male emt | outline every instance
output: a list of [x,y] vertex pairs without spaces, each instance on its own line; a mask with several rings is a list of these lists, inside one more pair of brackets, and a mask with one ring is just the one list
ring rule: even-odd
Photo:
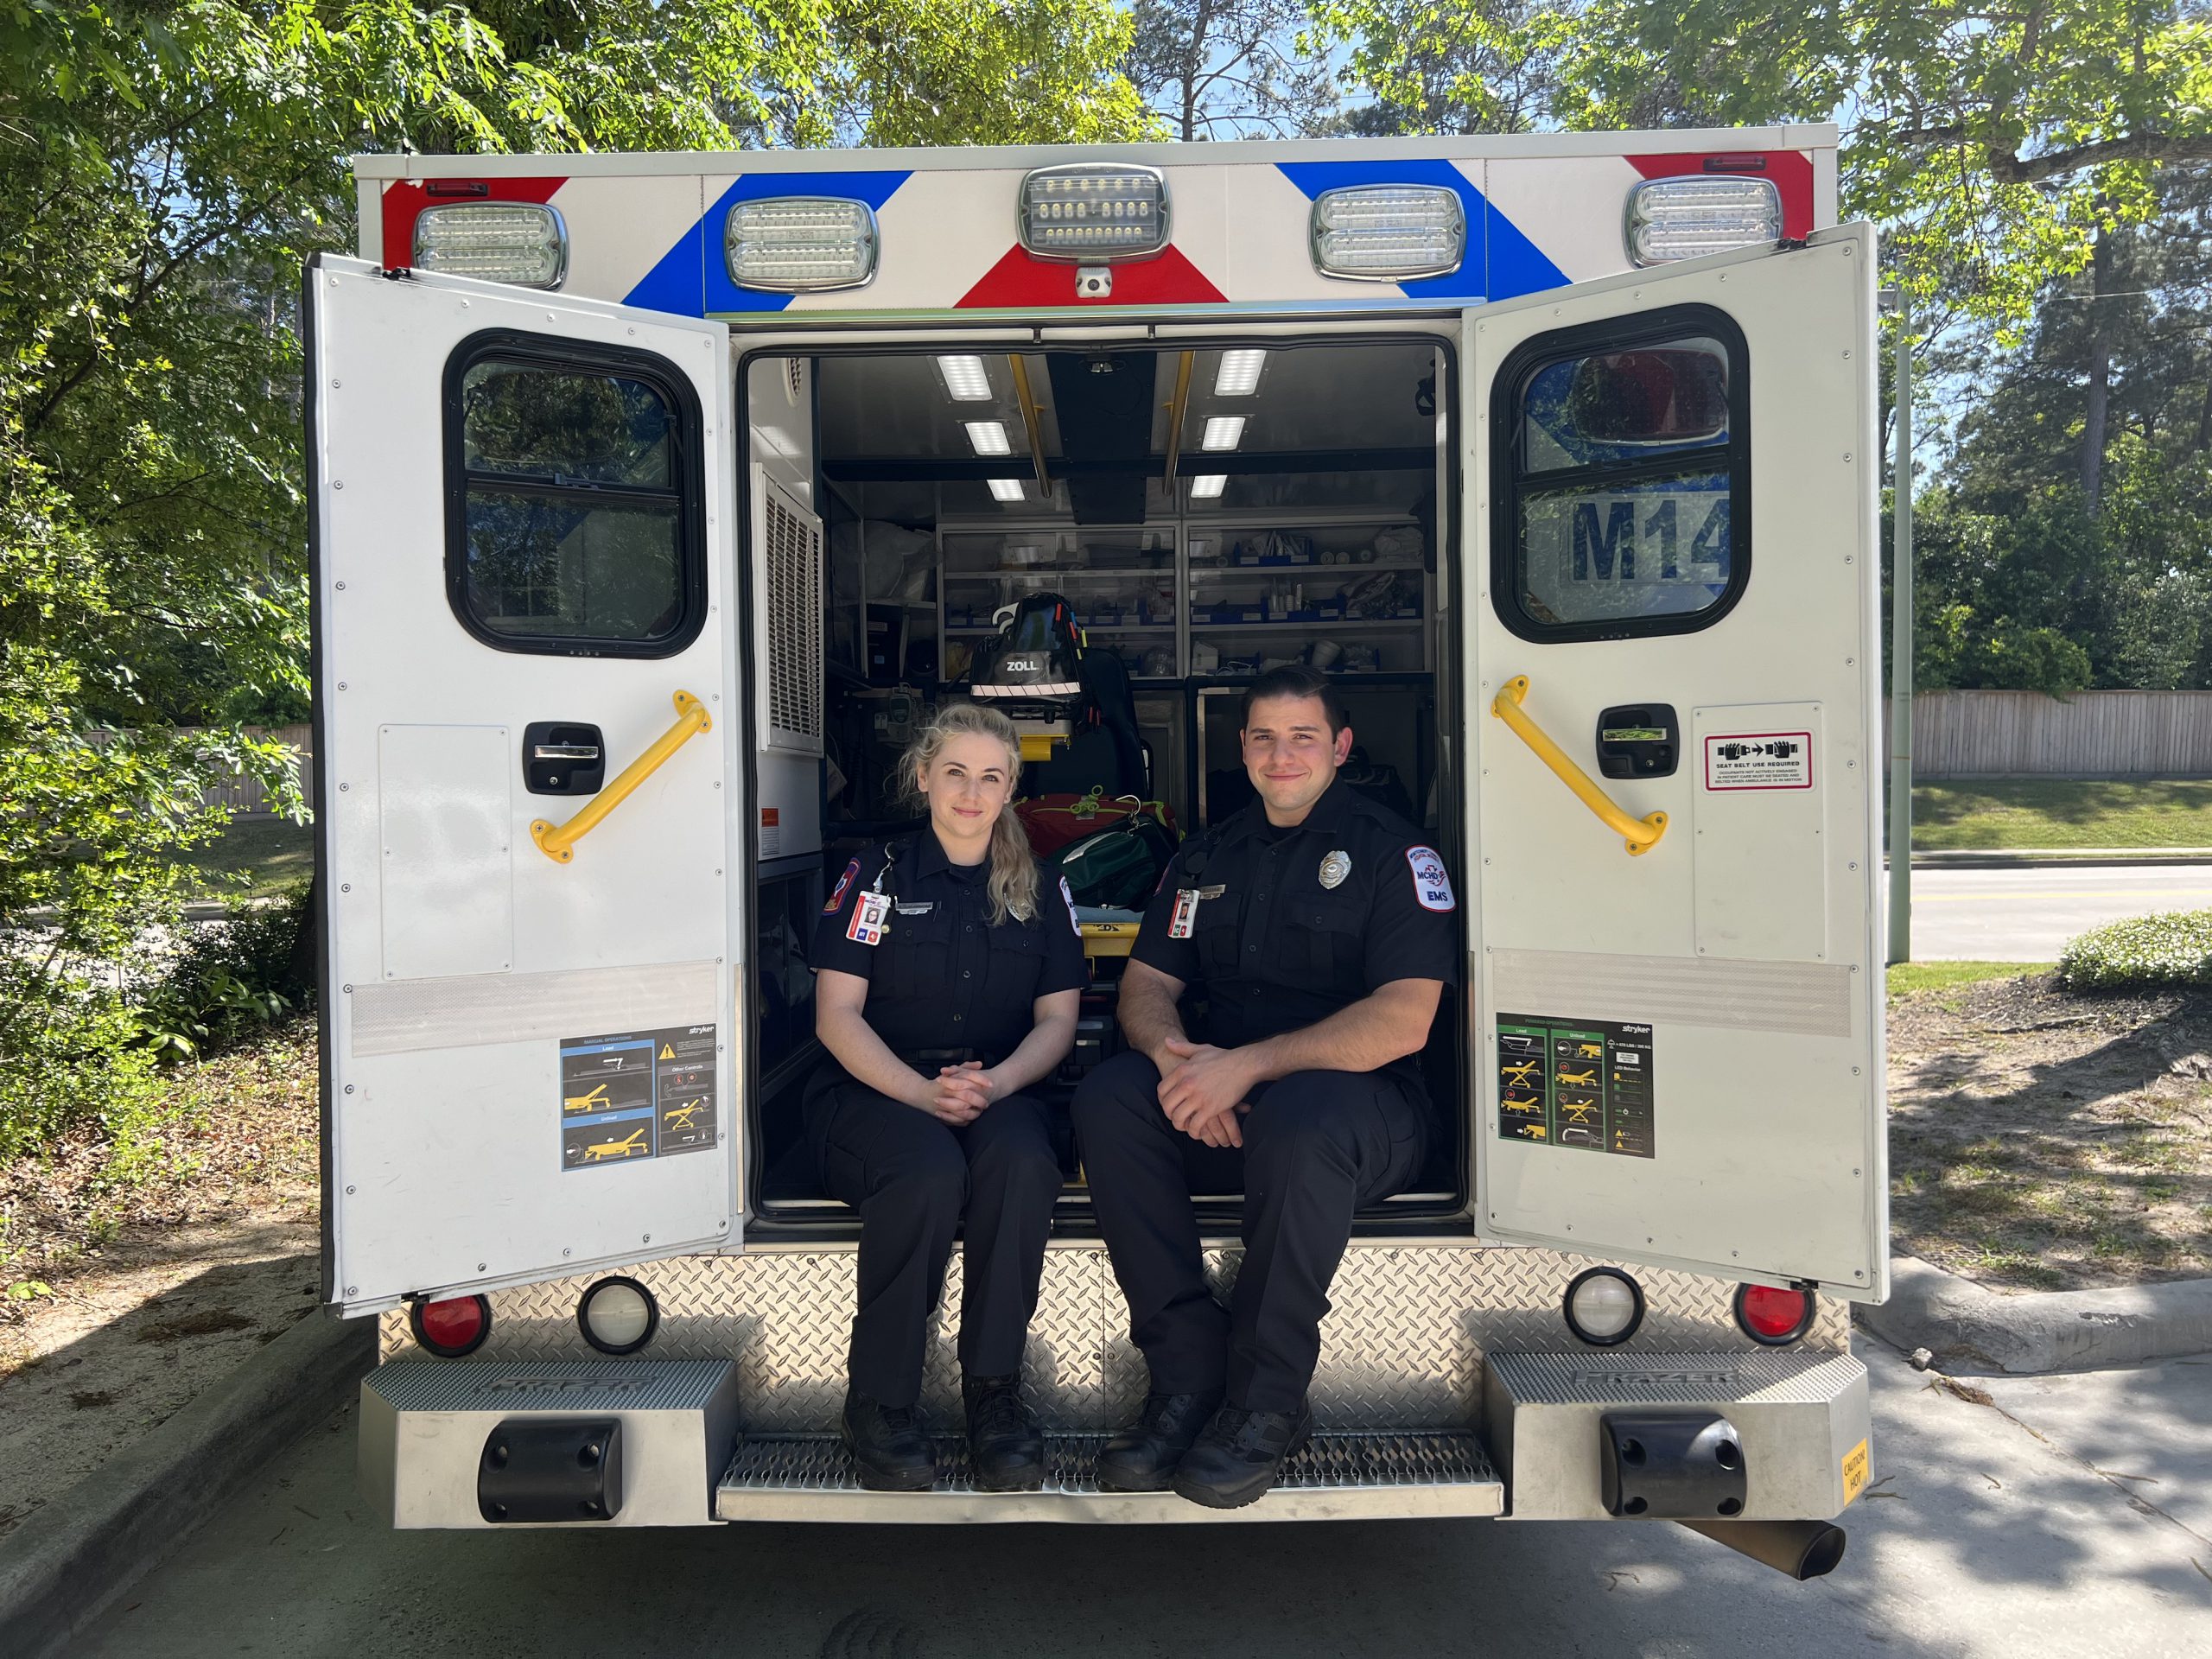
[[[1413,827],[1337,779],[1355,741],[1337,688],[1318,671],[1294,665],[1262,674],[1244,699],[1242,753],[1258,800],[1182,846],[1151,902],[1122,983],[1119,1015],[1129,1046],[1084,1079],[1072,1104],[1093,1202],[1151,1378],[1140,1420],[1110,1440],[1096,1464],[1104,1491],[1173,1491],[1211,1508],[1238,1508],[1264,1495],[1312,1430],[1307,1400],[1331,1281],[1348,1243],[1355,1211],[1406,1188],[1420,1173],[1429,1143],[1429,1110],[1418,1061],[1459,950],[1454,897],[1440,859]],[[1192,1194],[1243,1191],[1244,1255],[1227,1311],[1208,1292]],[[1204,1041],[1187,1034],[1178,1006],[1186,989],[1205,994]]]

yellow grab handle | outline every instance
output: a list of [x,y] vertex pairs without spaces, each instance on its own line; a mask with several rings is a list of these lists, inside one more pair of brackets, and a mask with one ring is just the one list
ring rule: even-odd
[[1655,811],[1639,821],[1612,801],[1595,782],[1542,731],[1520,706],[1530,686],[1528,676],[1517,676],[1507,682],[1492,702],[1491,714],[1502,719],[1590,810],[1623,837],[1629,855],[1640,855],[1659,842],[1669,822],[1665,812]]
[[531,824],[531,840],[550,858],[563,864],[572,860],[574,845],[609,815],[693,734],[711,729],[711,718],[705,706],[691,694],[677,690],[672,699],[679,717],[670,728],[565,824],[557,826],[542,818]]

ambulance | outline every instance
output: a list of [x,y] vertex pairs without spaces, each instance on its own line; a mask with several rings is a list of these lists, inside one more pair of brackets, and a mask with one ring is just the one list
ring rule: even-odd
[[[358,159],[359,257],[318,257],[304,279],[323,974],[325,1300],[380,1325],[379,1363],[360,1391],[360,1478],[397,1528],[677,1526],[749,1521],[1173,1522],[1217,1518],[1174,1496],[1100,1492],[1091,1460],[1147,1382],[1072,1145],[1026,1365],[1052,1460],[1041,1492],[979,1492],[950,1433],[930,1492],[864,1491],[838,1439],[858,1217],[827,1196],[798,1130],[799,1086],[816,1060],[808,937],[848,859],[900,824],[894,758],[932,708],[967,695],[1027,598],[1054,594],[1090,670],[1116,682],[1139,761],[1098,753],[1077,715],[1024,726],[1038,786],[1108,823],[1134,798],[1188,834],[1249,798],[1236,744],[1242,686],[1275,664],[1310,663],[1340,683],[1359,746],[1345,779],[1423,826],[1459,895],[1465,969],[1422,1058],[1440,1125],[1415,1186],[1357,1217],[1312,1385],[1318,1435],[1243,1520],[1432,1516],[1681,1522],[1802,1578],[1832,1568],[1870,1465],[1867,1372],[1850,1351],[1850,1308],[1886,1294],[1874,231],[1840,222],[1832,126],[1739,130],[1120,146]],[[1087,929],[1094,979],[1061,1093],[1116,1046],[1112,998],[1133,916],[1104,912]],[[942,1430],[958,1427],[957,1263],[936,1317],[924,1402]],[[1196,1194],[1210,1268],[1225,1290],[1239,1264],[1237,1197]]]

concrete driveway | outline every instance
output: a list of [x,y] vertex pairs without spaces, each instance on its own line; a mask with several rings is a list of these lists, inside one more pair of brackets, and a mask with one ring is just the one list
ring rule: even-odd
[[2113,920],[2164,911],[2212,908],[2212,865],[1916,868],[1912,873],[1912,957],[1916,960],[2056,961],[2066,942],[2085,931]]
[[1574,1525],[1463,1521],[1170,1529],[730,1527],[678,1532],[392,1534],[366,1522],[353,1489],[351,1412],[310,1433],[71,1650],[83,1656],[280,1655],[306,1659],[445,1655],[820,1656],[822,1659],[1046,1659],[1046,1656],[1284,1656],[1713,1655],[2161,1656],[2207,1651],[2212,1605],[2212,1357],[2101,1375],[1998,1382],[1993,1404],[1960,1397],[1871,1340],[1860,1351],[1874,1375],[1873,1482],[1846,1520],[1851,1549],[1834,1576],[1802,1586],[1663,1522]]

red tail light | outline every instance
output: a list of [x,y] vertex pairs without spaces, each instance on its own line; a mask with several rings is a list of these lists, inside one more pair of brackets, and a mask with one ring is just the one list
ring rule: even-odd
[[1804,1290],[1745,1284],[1735,1297],[1735,1317],[1741,1329],[1754,1340],[1765,1345],[1783,1345],[1799,1339],[1808,1327],[1815,1313],[1814,1297]]
[[480,1294],[413,1304],[409,1320],[417,1344],[441,1357],[461,1357],[477,1350],[489,1335],[491,1314],[487,1299]]

